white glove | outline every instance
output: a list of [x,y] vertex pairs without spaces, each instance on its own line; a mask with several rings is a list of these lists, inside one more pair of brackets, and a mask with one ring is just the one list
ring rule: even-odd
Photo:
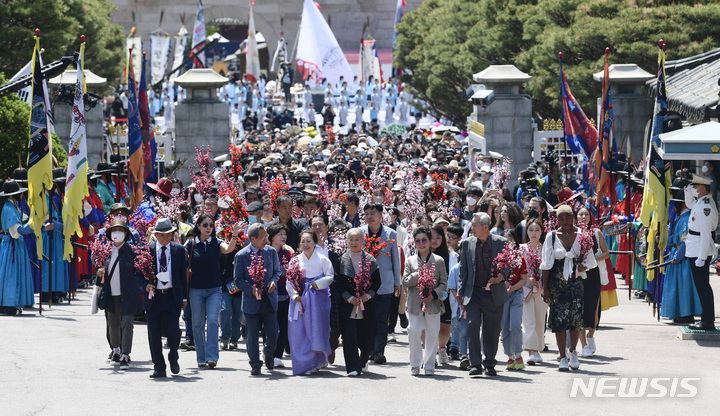
[[695,261],[695,266],[698,267],[703,267],[705,264],[705,260],[701,258],[697,258]]

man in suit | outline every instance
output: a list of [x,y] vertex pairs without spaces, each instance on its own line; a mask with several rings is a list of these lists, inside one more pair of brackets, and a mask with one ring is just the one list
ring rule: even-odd
[[382,225],[383,204],[376,202],[370,202],[363,207],[367,225],[360,228],[371,238],[380,237],[380,243],[385,242],[387,245],[376,258],[380,271],[381,285],[375,298],[375,305],[377,325],[377,330],[374,348],[374,363],[383,365],[387,361],[384,355],[384,349],[387,343],[388,329],[388,318],[393,296],[399,297],[401,289],[401,280],[400,255],[396,240],[397,236],[395,231]]
[[180,369],[178,362],[178,350],[182,333],[179,327],[179,320],[181,311],[187,304],[187,263],[186,252],[182,245],[172,242],[173,235],[176,229],[168,218],[161,218],[157,221],[154,231],[154,235],[157,241],[150,245],[150,251],[156,265],[156,277],[153,282],[148,282],[143,293],[143,307],[146,312],[149,345],[154,368],[150,378],[161,378],[166,377],[166,366],[162,351],[163,319],[165,322],[165,330],[170,351],[168,355],[172,374],[178,374]]
[[[281,272],[281,267],[278,255],[274,248],[266,245],[267,231],[261,223],[254,223],[248,228],[247,233],[251,243],[235,254],[235,284],[243,293],[242,310],[245,315],[247,332],[246,343],[251,369],[251,375],[260,375],[262,363],[260,359],[258,342],[261,325],[264,325],[265,333],[265,364],[268,370],[272,370],[274,366],[273,354],[276,347],[278,328],[277,316],[278,300],[276,288]],[[258,287],[248,272],[254,259],[260,255],[262,256],[265,273],[262,287]]]
[[[493,376],[497,374],[494,368],[497,363],[495,358],[498,348],[499,337],[501,329],[501,322],[504,302],[508,299],[503,277],[497,275],[492,269],[492,261],[502,250],[507,241],[505,238],[490,234],[490,227],[491,219],[487,213],[475,213],[471,223],[474,236],[468,238],[462,243],[458,289],[458,294],[462,299],[462,304],[468,316],[468,332],[470,359],[470,376],[481,375],[483,365],[487,375]],[[482,349],[480,337],[481,323],[482,325]],[[486,360],[481,359],[484,351]],[[490,290],[485,289],[489,286]]]

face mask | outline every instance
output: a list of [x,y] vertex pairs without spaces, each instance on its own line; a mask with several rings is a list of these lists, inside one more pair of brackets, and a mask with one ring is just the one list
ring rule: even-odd
[[705,166],[702,166],[701,170],[703,174],[706,174],[708,171],[708,167],[704,165]]
[[532,209],[531,208],[528,212],[528,217],[531,218],[537,218],[539,215],[540,214],[536,211]]
[[404,212],[405,206],[403,205],[398,205],[397,208],[400,212]]
[[203,198],[201,194],[197,193],[194,195],[194,199],[196,203],[200,203],[203,202]]
[[127,217],[123,215],[119,215],[115,217],[121,219],[126,222],[127,222]]
[[376,196],[372,199],[376,202],[379,203],[383,203],[384,199],[384,197],[380,196]]
[[177,188],[173,188],[172,190],[171,188],[171,194],[175,195],[180,194],[180,192],[181,190]]
[[467,205],[473,206],[471,205],[476,205],[477,201],[476,199],[468,196],[466,199],[466,201]]
[[691,196],[695,198],[697,198],[699,194],[696,188],[692,186],[691,185],[688,189]]
[[257,221],[257,216],[255,215],[248,215],[248,223],[251,224],[256,223]]
[[125,233],[122,231],[113,231],[111,234],[111,238],[113,242],[120,242],[124,241],[125,237]]

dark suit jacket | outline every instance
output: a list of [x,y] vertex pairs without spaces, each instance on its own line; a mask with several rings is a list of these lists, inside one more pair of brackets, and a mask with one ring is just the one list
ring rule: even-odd
[[[173,291],[172,291],[174,303],[178,309],[182,309],[183,300],[187,298],[187,290],[186,286],[187,278],[187,253],[183,246],[174,242],[170,242],[170,258],[171,262],[170,267],[172,275],[171,276]],[[153,286],[157,286],[157,278],[152,282],[145,281],[142,285],[143,292],[142,296],[143,302],[143,308],[146,312],[150,310],[155,298],[148,300],[148,293],[144,291],[147,283],[151,283]],[[155,242],[150,245],[150,251],[157,265],[157,249],[158,243]]]
[[[341,256],[334,265],[334,287],[339,293],[342,300],[338,300],[338,308],[341,322],[346,322],[352,312],[354,306],[346,301],[356,295],[356,287],[354,280],[356,274],[348,251]],[[370,279],[371,283],[367,293],[372,298],[364,304],[365,310],[365,317],[374,316],[374,305],[373,298],[380,286],[381,280],[379,269],[375,257],[363,251],[363,256],[370,261]]]
[[[116,267],[119,271],[121,291],[121,315],[135,315],[138,311],[140,304],[141,282],[145,281],[144,277],[135,270],[134,263],[135,255],[130,245],[126,242],[119,250],[118,257],[118,263]],[[110,282],[111,278],[110,273],[112,266],[111,257],[107,258],[105,266],[105,278],[104,289],[111,293]],[[109,302],[107,308],[108,312],[114,312],[114,302]]]
[[[463,306],[469,303],[473,293],[476,273],[476,252],[477,238],[473,236],[466,239],[462,245],[462,252],[460,260],[460,268],[458,286],[458,294],[463,298]],[[504,282],[500,282],[490,286],[493,300],[496,305],[503,305],[507,299],[507,290]],[[507,240],[505,238],[491,234],[489,238],[492,238],[491,249],[491,257],[494,258],[502,251]]]
[[[248,270],[252,262],[252,246],[248,245],[239,251],[235,257],[235,284],[243,293],[242,310],[244,313],[255,314],[259,311],[262,299],[259,302],[253,294],[253,290],[255,283],[249,274]],[[278,298],[278,293],[277,289],[271,293],[266,292],[270,282],[274,282],[277,286],[282,270],[277,252],[273,247],[266,245],[261,251],[266,272],[263,287],[264,291],[263,296],[267,296],[273,307],[277,312]]]

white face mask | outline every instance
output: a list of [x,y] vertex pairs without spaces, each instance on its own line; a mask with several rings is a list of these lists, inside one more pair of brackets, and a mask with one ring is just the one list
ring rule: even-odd
[[172,190],[171,188],[171,194],[175,195],[180,194],[180,192],[181,190],[177,188],[173,188]]
[[476,199],[468,196],[467,198],[466,196],[466,201],[467,205],[473,206],[471,205],[476,205],[477,201]]
[[203,202],[203,198],[201,194],[197,193],[194,195],[194,199],[196,203],[200,203]]
[[691,185],[688,189],[689,192],[692,197],[697,198],[699,194],[697,190],[694,186]]
[[113,242],[120,242],[124,241],[125,237],[125,232],[121,231],[113,231],[111,234],[111,238]]
[[116,218],[121,219],[126,222],[127,222],[127,217],[123,215],[117,215]]
[[703,165],[705,166],[702,166],[701,170],[703,174],[707,174],[708,170],[709,170],[707,166]]
[[255,215],[248,215],[248,222],[249,224],[253,224],[257,222],[257,216]]

